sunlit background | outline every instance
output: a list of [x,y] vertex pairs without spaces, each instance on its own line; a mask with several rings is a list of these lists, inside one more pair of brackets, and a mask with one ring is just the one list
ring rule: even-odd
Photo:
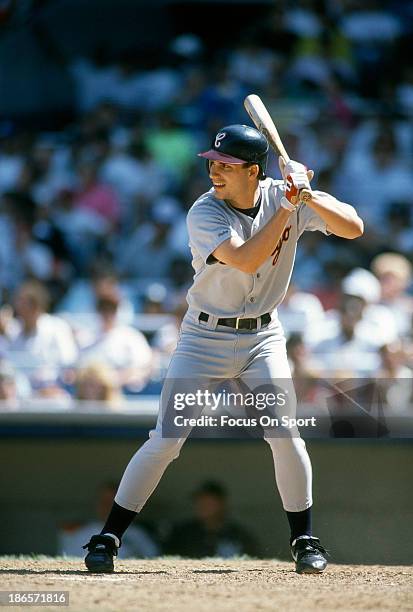
[[[94,512],[95,488],[118,477],[137,439],[146,435],[186,308],[185,296],[193,275],[184,216],[197,197],[211,187],[204,163],[195,154],[208,148],[215,130],[232,123],[251,123],[242,105],[246,94],[258,93],[270,109],[290,156],[315,170],[313,186],[355,206],[365,223],[364,237],[351,242],[309,231],[300,239],[291,287],[278,313],[286,331],[291,369],[299,384],[317,377],[382,378],[387,415],[412,415],[413,319],[412,265],[413,261],[413,42],[413,3],[409,0],[177,1],[159,0],[1,0],[0,11],[0,411],[5,470],[2,495],[11,487],[12,497],[5,496],[5,511],[15,517],[0,552],[60,552],[57,535],[47,541],[45,530],[67,533]],[[165,498],[177,486],[176,517],[190,506],[189,492],[211,473],[205,465],[198,473],[190,461],[157,492],[147,524],[156,544],[162,551]],[[66,449],[61,472],[50,465],[46,454],[35,478],[26,471],[27,436],[42,449]],[[38,536],[22,537],[20,507],[25,495],[16,489],[16,474],[26,474],[24,489],[37,499],[32,519],[38,522]],[[116,459],[106,455],[105,469],[98,469],[106,440],[116,441]],[[241,492],[240,473],[232,482],[230,472],[224,480],[236,498]],[[280,179],[275,155],[270,156],[268,174]],[[279,551],[260,534],[263,555]],[[262,520],[270,525],[272,510],[262,501]],[[85,446],[73,475],[75,448],[83,442]],[[244,503],[241,516],[248,522],[251,513]],[[57,483],[68,474],[67,493]],[[78,473],[91,454],[91,469]],[[223,443],[218,452],[233,454]],[[46,494],[45,478],[50,482],[50,499]]]

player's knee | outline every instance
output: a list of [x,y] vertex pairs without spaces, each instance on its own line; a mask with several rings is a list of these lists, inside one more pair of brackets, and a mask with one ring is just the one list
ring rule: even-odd
[[185,440],[176,438],[163,438],[156,433],[158,432],[152,433],[151,431],[150,437],[146,444],[147,448],[147,452],[158,457],[168,458],[171,461],[175,459],[179,456],[182,446]]
[[300,452],[301,450],[305,449],[305,442],[299,435],[295,434],[295,435],[290,431],[286,430],[283,434],[278,433],[277,435],[267,435],[263,438],[269,445],[273,451],[277,453],[289,450],[293,452],[296,451]]

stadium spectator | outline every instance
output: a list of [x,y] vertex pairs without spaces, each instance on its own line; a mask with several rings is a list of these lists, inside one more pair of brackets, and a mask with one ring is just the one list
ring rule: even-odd
[[144,335],[138,330],[130,326],[119,323],[117,317],[120,301],[120,295],[115,287],[106,287],[100,289],[96,296],[96,311],[99,318],[99,325],[97,331],[86,346],[81,348],[80,362],[84,365],[97,360],[101,361],[116,371],[119,385],[129,387],[137,391],[144,387],[150,376],[152,368],[152,351]]
[[380,303],[385,305],[392,313],[395,319],[399,336],[407,336],[413,315],[413,297],[407,293],[412,280],[412,266],[407,258],[397,253],[385,252],[376,256],[371,263],[371,269],[378,279],[380,283],[381,291],[381,296]]
[[119,385],[117,373],[106,364],[97,361],[90,363],[86,366],[77,370],[75,376],[75,399],[82,402],[93,402],[103,403],[105,407],[114,409],[119,408],[122,402],[122,396],[121,389]]
[[[57,312],[69,319],[72,325],[82,324],[82,316],[87,318],[87,327],[91,324],[91,315],[94,315],[96,303],[96,296],[103,290],[112,290],[118,292],[120,297],[120,301],[117,313],[117,319],[120,323],[131,324],[134,316],[134,308],[132,292],[130,287],[127,283],[121,284],[117,275],[110,264],[103,259],[96,258],[88,268],[88,275],[84,278],[77,278],[71,284],[67,292],[57,306]],[[81,346],[85,343],[80,341]]]
[[336,335],[338,331],[341,307],[346,304],[346,298],[351,297],[358,298],[360,305],[360,315],[357,325],[356,336],[361,340],[365,340],[368,345],[372,344],[379,348],[383,345],[392,342],[398,338],[398,332],[395,317],[388,307],[379,303],[381,291],[378,279],[369,271],[362,268],[355,268],[342,280],[341,287],[342,296],[339,310],[332,309],[326,313],[326,322],[323,333]]
[[27,281],[19,287],[15,299],[15,308],[19,327],[10,339],[6,352],[6,358],[11,362],[29,378],[33,391],[49,387],[59,386],[59,377],[64,370],[73,366],[78,356],[78,352],[72,332],[67,322],[57,316],[48,313],[49,295],[46,287],[37,281]]
[[[188,249],[184,210],[195,198],[190,194],[209,189],[207,175],[194,156],[218,125],[248,121],[242,104],[248,86],[254,86],[275,113],[289,154],[316,171],[316,186],[354,203],[366,223],[365,235],[353,244],[351,252],[333,237],[321,245],[315,234],[302,237],[293,280],[303,293],[317,295],[326,311],[324,325],[304,324],[304,341],[309,347],[339,332],[338,306],[341,279],[355,268],[367,268],[378,253],[388,249],[388,235],[392,235],[392,248],[405,255],[410,264],[413,245],[412,207],[412,71],[406,59],[411,56],[412,10],[408,2],[298,0],[292,7],[281,1],[264,12],[256,11],[235,37],[231,48],[219,50],[210,37],[172,32],[162,56],[142,42],[142,52],[128,51],[122,39],[120,48],[90,42],[94,50],[63,48],[58,37],[49,35],[47,21],[33,31],[34,37],[28,48],[39,53],[33,66],[42,71],[42,88],[22,97],[18,84],[34,78],[22,62],[14,64],[12,40],[0,58],[4,96],[0,97],[1,116],[16,115],[0,122],[0,284],[4,300],[26,279],[39,278],[52,292],[52,310],[66,310],[82,345],[89,342],[86,336],[94,333],[95,319],[91,266],[96,259],[103,259],[122,273],[122,301],[117,314],[128,325],[143,306],[140,299],[149,285],[160,280],[169,294],[162,311],[173,311],[188,280]],[[395,289],[404,282],[398,268],[379,277],[384,295],[374,302],[372,282],[354,293],[366,302],[356,335],[375,340],[377,348],[409,333],[410,287]],[[157,347],[174,345],[175,327],[153,337]],[[69,82],[71,73],[75,92],[73,108],[57,106],[71,103],[71,91],[54,91],[55,85]],[[41,96],[47,103],[63,113],[36,114]],[[287,332],[297,325],[295,304],[284,321]],[[268,174],[277,176],[275,155],[269,157]],[[69,72],[63,80],[53,72],[59,63]],[[26,108],[24,122],[17,114]],[[16,31],[27,27],[16,23]],[[390,289],[394,297],[383,297]]]
[[221,484],[209,481],[202,484],[193,494],[194,510],[194,518],[174,525],[164,547],[164,553],[173,554],[191,558],[213,557],[215,556],[228,558],[245,554],[257,557],[258,551],[258,546],[251,534],[235,522],[230,519],[228,507],[227,492]]
[[379,360],[377,352],[378,348],[375,343],[359,331],[365,305],[363,298],[353,295],[344,295],[340,307],[338,324],[335,331],[331,330],[330,336],[319,342],[312,347],[312,352],[319,371],[331,377],[358,377],[369,376],[377,369]]
[[[61,525],[58,534],[58,554],[63,555],[77,557],[82,557],[84,552],[81,547],[90,539],[91,534],[100,532],[104,524],[105,518],[111,507],[117,488],[116,483],[108,482],[100,486],[96,496],[95,518],[89,521],[80,523],[68,522]],[[159,547],[155,540],[148,530],[143,525],[133,524],[122,539],[122,550],[118,551],[120,559],[143,558],[152,558],[159,555]]]
[[307,334],[313,338],[317,336],[317,329],[323,328],[325,320],[325,316],[323,307],[320,301],[313,293],[302,291],[292,282],[282,303],[277,310],[279,318],[284,328],[288,333],[297,332],[302,333],[305,339]]

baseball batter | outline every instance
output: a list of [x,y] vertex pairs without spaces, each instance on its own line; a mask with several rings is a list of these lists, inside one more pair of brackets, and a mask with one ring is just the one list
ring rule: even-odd
[[[277,308],[285,294],[291,277],[298,238],[305,231],[318,231],[351,239],[363,234],[363,225],[354,208],[321,191],[312,191],[312,201],[305,205],[299,199],[300,190],[309,188],[313,173],[297,162],[279,163],[283,180],[275,180],[265,176],[269,145],[265,137],[256,129],[245,125],[231,125],[220,130],[215,136],[210,151],[198,154],[206,160],[212,188],[199,197],[188,212],[187,222],[195,276],[187,297],[189,307],[182,324],[179,342],[170,364],[161,396],[157,426],[129,462],[122,479],[110,514],[101,534],[93,536],[87,546],[86,567],[93,572],[110,572],[124,533],[156,487],[168,465],[177,457],[191,428],[183,429],[181,436],[167,437],[163,435],[163,418],[171,394],[183,379],[196,381],[205,388],[212,379],[236,379],[253,389],[255,380],[270,386],[281,380],[292,386],[283,330],[277,316]],[[297,432],[276,436],[264,430],[264,438],[273,452],[276,483],[291,530],[290,546],[297,573],[322,573],[327,565],[326,552],[312,532],[311,518],[312,496],[312,468],[305,444]]]

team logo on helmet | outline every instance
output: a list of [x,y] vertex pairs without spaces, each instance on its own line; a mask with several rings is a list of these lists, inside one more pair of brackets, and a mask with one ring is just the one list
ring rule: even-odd
[[224,139],[226,137],[226,133],[224,132],[219,132],[216,137],[215,139],[215,143],[214,144],[215,148],[219,148],[221,146],[221,142],[220,141]]

